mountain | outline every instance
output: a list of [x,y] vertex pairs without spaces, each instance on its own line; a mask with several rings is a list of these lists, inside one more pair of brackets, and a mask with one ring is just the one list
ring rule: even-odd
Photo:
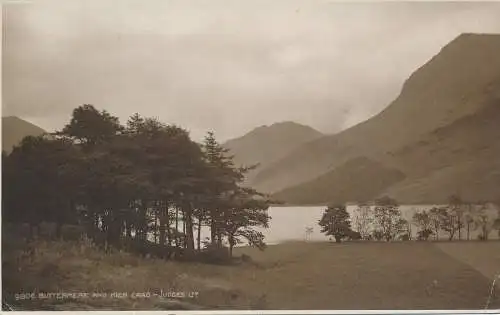
[[291,204],[326,204],[332,201],[340,203],[346,203],[354,201],[365,202],[372,200],[385,190],[385,188],[404,179],[405,175],[400,171],[364,157],[359,157],[353,159],[321,176],[313,180],[284,190],[272,196],[277,200],[285,200]]
[[[446,46],[434,57],[411,75],[405,83],[399,96],[382,112],[366,121],[332,136],[326,136],[305,144],[292,152],[287,156],[262,170],[256,175],[253,184],[258,189],[269,192],[277,192],[289,187],[303,187],[308,184],[317,185],[316,179],[322,175],[335,174],[336,167],[343,167],[351,160],[362,156],[405,173],[405,178],[398,183],[382,180],[388,184],[382,193],[391,193],[402,202],[414,201],[427,202],[446,199],[448,193],[460,190],[465,194],[469,183],[475,182],[476,187],[468,198],[494,198],[494,189],[484,186],[497,182],[496,175],[485,181],[475,176],[491,174],[499,170],[496,160],[486,158],[495,152],[500,131],[500,124],[495,122],[500,96],[500,35],[462,34]],[[367,178],[351,178],[350,187],[355,187]],[[277,196],[292,198],[285,190]],[[481,147],[486,151],[480,154],[475,154]],[[331,193],[334,197],[337,189],[331,188]],[[484,119],[494,119],[487,124]],[[386,176],[391,177],[390,171]]]
[[393,164],[402,169],[408,174],[406,179],[387,189],[386,193],[398,199],[411,203],[422,203],[427,201],[442,202],[443,198],[452,194],[460,194],[464,199],[476,201],[498,201],[500,196],[500,97],[493,100],[485,107],[473,114],[464,117],[449,125],[427,134],[419,141],[403,147],[393,153]]
[[38,136],[46,133],[46,131],[37,126],[19,118],[15,116],[9,116],[5,117],[2,117],[2,150],[4,150],[8,153],[10,153],[15,145],[18,145],[24,137],[29,136]]
[[[261,126],[238,138],[230,140],[223,144],[225,148],[229,149],[231,154],[233,154],[236,165],[244,165],[248,166],[256,164],[259,164],[258,170],[266,167],[272,163],[284,157],[293,150],[305,143],[316,139],[324,135],[313,128],[293,122],[281,122],[266,126]],[[250,179],[252,174],[249,174]]]

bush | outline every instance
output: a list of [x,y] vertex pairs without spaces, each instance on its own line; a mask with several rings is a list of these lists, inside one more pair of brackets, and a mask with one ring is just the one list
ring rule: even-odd
[[400,235],[399,238],[401,241],[409,241],[410,239],[410,235],[407,233]]
[[348,234],[348,239],[352,241],[361,240],[362,238],[361,234],[359,232],[355,231],[350,231]]
[[427,241],[429,238],[434,232],[432,230],[428,229],[423,229],[425,230],[418,231],[417,234],[417,239],[421,241]]
[[373,233],[373,238],[378,241],[379,241],[383,240],[384,236],[384,233],[380,230],[375,230]]
[[204,263],[215,264],[230,264],[231,260],[228,247],[218,247],[214,245],[209,245],[197,254],[197,260]]

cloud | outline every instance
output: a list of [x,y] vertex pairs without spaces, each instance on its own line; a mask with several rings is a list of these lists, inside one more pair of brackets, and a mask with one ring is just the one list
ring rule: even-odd
[[179,124],[191,130],[195,138],[201,138],[206,130],[214,130],[223,139],[235,137],[259,125],[288,120],[294,120],[328,132],[335,132],[361,121],[383,109],[397,94],[404,80],[416,69],[438,52],[440,48],[462,32],[500,32],[500,3],[393,3],[344,3],[321,1],[175,1],[151,0],[146,2],[127,0],[120,1],[102,0],[59,1],[51,0],[27,4],[5,5],[3,64],[4,114],[28,117],[48,130],[60,128],[69,118],[72,108],[84,103],[91,103],[118,115],[122,121],[135,112]]

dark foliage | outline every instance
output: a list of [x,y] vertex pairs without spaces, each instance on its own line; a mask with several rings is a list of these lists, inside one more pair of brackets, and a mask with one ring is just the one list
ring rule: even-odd
[[346,209],[346,205],[335,205],[333,206],[329,206],[325,211],[319,223],[321,227],[321,232],[326,234],[328,236],[333,236],[338,244],[344,239],[352,235],[351,223],[349,214]]
[[267,211],[270,202],[267,197],[252,189],[240,187],[250,167],[236,167],[231,156],[217,142],[213,133],[208,133],[205,143],[201,145],[191,140],[187,131],[175,125],[167,125],[154,118],[144,118],[135,113],[123,127],[117,118],[105,111],[100,111],[91,105],[83,105],[74,110],[71,120],[63,129],[49,137],[27,137],[9,155],[2,153],[3,172],[2,213],[4,221],[18,224],[27,223],[31,226],[26,238],[37,237],[36,229],[44,221],[56,223],[58,239],[62,225],[71,224],[81,226],[85,236],[106,251],[113,247],[133,252],[141,255],[167,259],[171,258],[188,259],[196,256],[195,251],[201,251],[201,229],[207,226],[211,233],[210,243],[213,247],[221,249],[228,243],[227,257],[231,256],[233,246],[246,239],[250,245],[265,248],[263,236],[253,228],[268,225],[269,218]]

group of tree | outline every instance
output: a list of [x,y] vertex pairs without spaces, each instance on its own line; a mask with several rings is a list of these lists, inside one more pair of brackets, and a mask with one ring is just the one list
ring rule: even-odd
[[489,208],[487,203],[477,203],[465,202],[457,195],[450,196],[448,205],[437,207],[433,207],[428,210],[416,211],[413,216],[413,221],[418,228],[417,236],[419,240],[427,240],[432,237],[436,240],[440,239],[442,231],[448,240],[458,239],[459,240],[471,240],[471,231],[479,231],[478,240],[488,240],[489,236],[493,230],[497,230],[500,237],[500,214],[497,209]]
[[[216,248],[223,248],[228,243],[230,256],[233,246],[245,240],[251,245],[261,248],[265,246],[263,234],[257,231],[255,227],[267,227],[270,217],[266,213],[271,201],[264,195],[242,185],[245,174],[253,167],[235,166],[232,157],[216,140],[213,133],[209,132],[201,145],[194,142],[186,130],[177,126],[165,124],[155,118],[145,118],[136,113],[123,125],[112,115],[91,105],[83,105],[73,110],[71,120],[61,131],[38,137],[26,137],[9,155],[2,153],[3,172],[2,217],[7,223],[29,223],[29,238],[34,237],[42,222],[54,222],[56,226],[56,237],[61,237],[61,229],[65,224],[80,225],[87,236],[105,247],[127,248],[131,244],[155,243],[165,248],[182,248],[185,253],[192,254],[209,245]],[[204,227],[210,230],[209,240],[202,240],[201,232]]]
[[367,204],[363,204],[359,205],[354,217],[354,222],[351,222],[351,217],[347,210],[345,205],[333,205],[328,207],[324,212],[322,217],[319,222],[322,233],[334,237],[336,242],[340,242],[344,239],[359,240],[357,239],[370,240],[374,239],[390,241],[400,238],[409,238],[411,234],[411,230],[409,222],[402,218],[401,212],[399,206],[395,200],[388,197],[382,197],[376,201],[373,208]]
[[470,240],[471,230],[480,230],[479,240],[487,240],[491,231],[497,229],[500,237],[500,218],[498,212],[496,218],[488,209],[487,204],[474,205],[470,203],[463,202],[459,196],[450,196],[448,205],[414,212],[413,217],[409,220],[403,218],[400,207],[396,200],[386,196],[376,200],[373,206],[365,203],[359,204],[353,214],[352,221],[345,205],[334,205],[327,207],[319,223],[322,233],[334,237],[337,243],[345,239],[356,240],[375,240],[379,241],[412,240],[412,225],[417,227],[417,240],[429,240],[433,235],[436,240],[440,239],[440,232],[444,233],[450,241],[457,237],[462,241],[462,231],[466,230],[466,239]]

